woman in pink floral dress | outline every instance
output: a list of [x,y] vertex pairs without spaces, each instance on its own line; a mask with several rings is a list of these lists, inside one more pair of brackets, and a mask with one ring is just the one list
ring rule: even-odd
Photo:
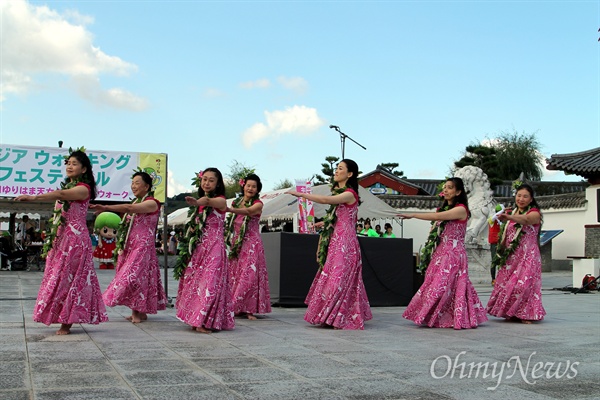
[[359,199],[358,192],[358,165],[352,160],[344,159],[338,165],[334,175],[333,196],[326,196],[288,191],[287,193],[315,202],[332,205],[324,220],[324,227],[320,237],[317,258],[320,268],[315,278],[305,301],[308,306],[304,319],[311,324],[338,329],[364,329],[364,322],[373,318],[371,312],[362,277],[362,266],[361,253],[356,232]]
[[435,212],[415,214],[399,214],[402,219],[414,218],[433,221],[430,238],[424,248],[422,258],[430,257],[430,261],[423,260],[426,270],[424,282],[412,299],[402,317],[413,321],[417,324],[432,327],[463,329],[474,328],[487,320],[486,313],[469,278],[466,250],[464,244],[467,222],[469,215],[467,199],[462,178],[450,178],[445,182],[443,192],[444,202],[441,208]]
[[226,210],[225,188],[222,175],[217,168],[208,168],[197,176],[196,183],[199,187],[199,199],[189,196],[184,199],[192,208],[192,217],[186,226],[186,233],[180,244],[178,261],[174,271],[175,278],[180,279],[176,304],[177,310],[176,317],[191,326],[193,330],[203,333],[211,333],[212,331],[233,329],[235,325],[228,282],[228,266],[224,236],[224,217]]
[[233,201],[232,207],[227,209],[231,214],[226,227],[227,231],[227,240],[229,247],[229,275],[234,314],[240,316],[244,315],[251,320],[256,320],[256,313],[260,314],[271,313],[271,308],[268,276],[263,244],[260,234],[259,222],[263,207],[263,203],[258,199],[262,186],[260,179],[256,174],[249,174],[241,183],[243,196]]
[[61,327],[55,334],[62,335],[70,334],[71,325],[80,323],[97,324],[108,320],[92,257],[92,245],[86,222],[86,218],[89,201],[96,197],[96,186],[90,161],[83,149],[71,152],[66,161],[66,170],[67,180],[61,185],[62,189],[38,195],[24,195],[16,197],[16,201],[41,201],[56,200],[55,213],[51,221],[52,227],[43,251],[47,253],[46,266],[33,314],[34,321],[46,324],[60,323]]
[[165,292],[161,282],[159,265],[156,253],[154,241],[161,203],[152,196],[152,178],[147,172],[137,171],[132,177],[131,188],[135,198],[131,204],[107,205],[92,205],[91,207],[99,212],[108,211],[125,213],[121,222],[117,236],[117,247],[114,252],[118,256],[115,276],[104,293],[103,298],[106,305],[112,307],[119,305],[128,306],[132,311],[132,315],[126,318],[135,324],[147,320],[147,314],[156,314],[158,310],[165,310],[167,301]]
[[492,315],[508,319],[515,319],[527,324],[544,319],[546,312],[542,304],[541,285],[541,256],[538,242],[541,223],[541,213],[535,200],[533,188],[526,184],[522,184],[517,189],[515,200],[517,209],[500,215],[499,220],[505,223],[501,230],[496,256],[498,270],[495,285],[487,305],[487,312]]

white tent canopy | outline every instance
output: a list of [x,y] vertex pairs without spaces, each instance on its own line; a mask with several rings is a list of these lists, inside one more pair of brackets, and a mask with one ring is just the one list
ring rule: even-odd
[[[264,205],[261,221],[287,220],[291,221],[298,210],[297,198],[293,196],[285,194],[290,189],[284,189],[260,195]],[[359,185],[359,196],[362,202],[359,206],[358,218],[385,219],[391,219],[396,217],[398,212],[364,188]],[[330,205],[314,203],[315,216],[321,219],[325,214]],[[327,195],[331,193],[329,185],[321,185],[312,187],[312,194]]]
[[[30,219],[39,220],[41,217],[39,213],[19,213],[15,215],[16,220],[22,220],[22,219],[26,214],[29,218]],[[9,220],[10,216],[10,213],[6,212],[0,212],[0,221],[4,222]]]
[[168,226],[173,226],[184,225],[188,220],[188,216],[187,218],[189,207],[185,207],[176,210],[169,214],[168,214],[167,218],[167,222]]
[[[260,198],[264,205],[261,220],[262,222],[273,221],[292,221],[295,215],[298,211],[297,198],[286,193],[289,189],[283,189],[261,194]],[[395,209],[376,197],[367,190],[359,186],[359,195],[362,202],[359,208],[359,213],[358,218],[385,219],[394,219],[398,213]],[[177,210],[168,215],[168,226],[184,225],[188,220],[187,216],[188,206]],[[320,185],[312,188],[312,193],[322,195],[327,195],[331,194],[329,185]],[[323,217],[330,206],[314,203],[315,216],[319,218]],[[232,204],[233,199],[227,199],[228,206]]]

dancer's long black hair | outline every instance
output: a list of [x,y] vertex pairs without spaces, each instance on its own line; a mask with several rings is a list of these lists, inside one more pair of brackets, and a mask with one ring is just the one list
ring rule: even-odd
[[[221,173],[218,169],[213,167],[209,167],[204,170],[203,173],[204,174],[207,172],[214,172],[217,178],[217,185],[213,193],[215,197],[216,196],[224,196],[225,194],[225,187],[223,177]],[[198,194],[199,198],[204,197],[205,193],[201,185],[198,189]]]
[[[349,172],[353,175],[347,179],[346,186],[352,188],[356,193],[358,197],[359,194],[359,186],[358,182],[359,168],[356,162],[350,159],[344,159],[339,162],[345,164]],[[332,188],[337,188],[339,183],[335,182]],[[361,200],[359,195],[359,205]]]
[[528,184],[522,184],[516,188],[515,196],[517,192],[524,189],[528,191],[532,199],[530,205],[532,208],[536,208],[540,211],[540,215],[541,213],[540,207],[535,199],[534,194],[534,189]]
[[84,182],[89,185],[90,189],[90,201],[94,200],[97,195],[97,189],[91,162],[89,158],[86,153],[80,150],[76,150],[70,154],[68,159],[64,161],[67,163],[69,158],[76,158],[78,161],[86,170],[83,174]]
[[[451,177],[446,180],[446,182],[452,182],[454,185],[456,190],[460,190],[460,194],[455,197],[454,200],[453,205],[462,204],[466,207],[469,218],[471,214],[470,213],[468,203],[468,198],[467,194],[465,190],[464,183],[462,179],[457,177]],[[449,204],[445,198],[441,208],[443,208]]]

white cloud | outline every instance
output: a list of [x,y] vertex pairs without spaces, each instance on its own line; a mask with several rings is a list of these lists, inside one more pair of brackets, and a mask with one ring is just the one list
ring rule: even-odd
[[276,79],[284,88],[295,92],[298,94],[304,94],[308,88],[308,82],[304,78],[300,77],[289,77],[281,76]]
[[73,83],[78,94],[83,98],[97,105],[101,105],[121,109],[125,109],[133,111],[142,111],[148,108],[148,102],[144,99],[133,94],[121,88],[114,88],[106,90],[102,89],[98,78],[88,75],[73,77]]
[[256,123],[248,129],[242,134],[242,138],[244,146],[250,148],[255,143],[264,139],[269,138],[275,139],[286,134],[310,134],[314,132],[324,125],[325,121],[319,117],[316,109],[303,106],[295,106],[271,112],[265,110],[265,123]]
[[188,193],[193,191],[191,184],[185,185],[180,182],[176,179],[175,174],[170,168],[168,174],[167,197],[172,197],[178,194],[183,193]]
[[225,96],[225,93],[219,89],[215,88],[206,88],[203,93],[204,97],[211,98],[216,98]]
[[[70,11],[60,14],[46,6],[34,6],[22,0],[0,2],[0,12],[2,16],[1,33],[2,60],[1,71],[2,81],[0,89],[3,94],[2,101],[6,100],[6,95],[27,93],[35,83],[35,74],[50,73],[69,76],[74,79],[75,85],[78,89],[83,80],[87,88],[92,81],[97,81],[100,74],[112,74],[118,76],[126,76],[137,71],[137,67],[115,56],[110,56],[93,45],[93,34],[85,27],[93,22],[93,18],[81,15],[74,11]],[[88,100],[114,107],[136,110],[145,109],[146,102],[138,97],[121,89],[113,89],[103,90],[97,82],[94,96],[83,96]],[[79,90],[80,94],[90,93]]]
[[32,83],[31,77],[17,71],[7,71],[3,69],[0,72],[1,81],[0,84],[0,102],[3,102],[6,98],[5,94],[18,94],[25,93]]
[[271,84],[268,78],[262,78],[254,81],[251,81],[240,83],[240,88],[245,89],[262,89],[270,87]]
[[441,179],[439,175],[439,172],[433,169],[418,169],[415,174],[416,178],[425,179],[435,179],[439,178]]

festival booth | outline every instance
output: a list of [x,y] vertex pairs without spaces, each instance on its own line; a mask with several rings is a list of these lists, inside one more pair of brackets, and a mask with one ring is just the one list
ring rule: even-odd
[[[262,234],[269,276],[270,289],[272,302],[284,306],[304,306],[304,301],[318,268],[316,254],[319,236],[315,234],[298,234],[298,200],[293,196],[285,194],[288,189],[261,194],[261,200],[265,203],[260,221],[271,225],[277,221],[285,221],[294,227],[293,232],[270,232]],[[363,279],[371,306],[406,306],[415,293],[413,285],[415,270],[412,246],[412,239],[359,237],[363,266]],[[394,219],[397,211],[360,186],[359,195],[362,202],[359,207],[358,218]],[[312,194],[330,195],[329,184],[312,187]],[[316,218],[323,217],[330,206],[313,203]]]

